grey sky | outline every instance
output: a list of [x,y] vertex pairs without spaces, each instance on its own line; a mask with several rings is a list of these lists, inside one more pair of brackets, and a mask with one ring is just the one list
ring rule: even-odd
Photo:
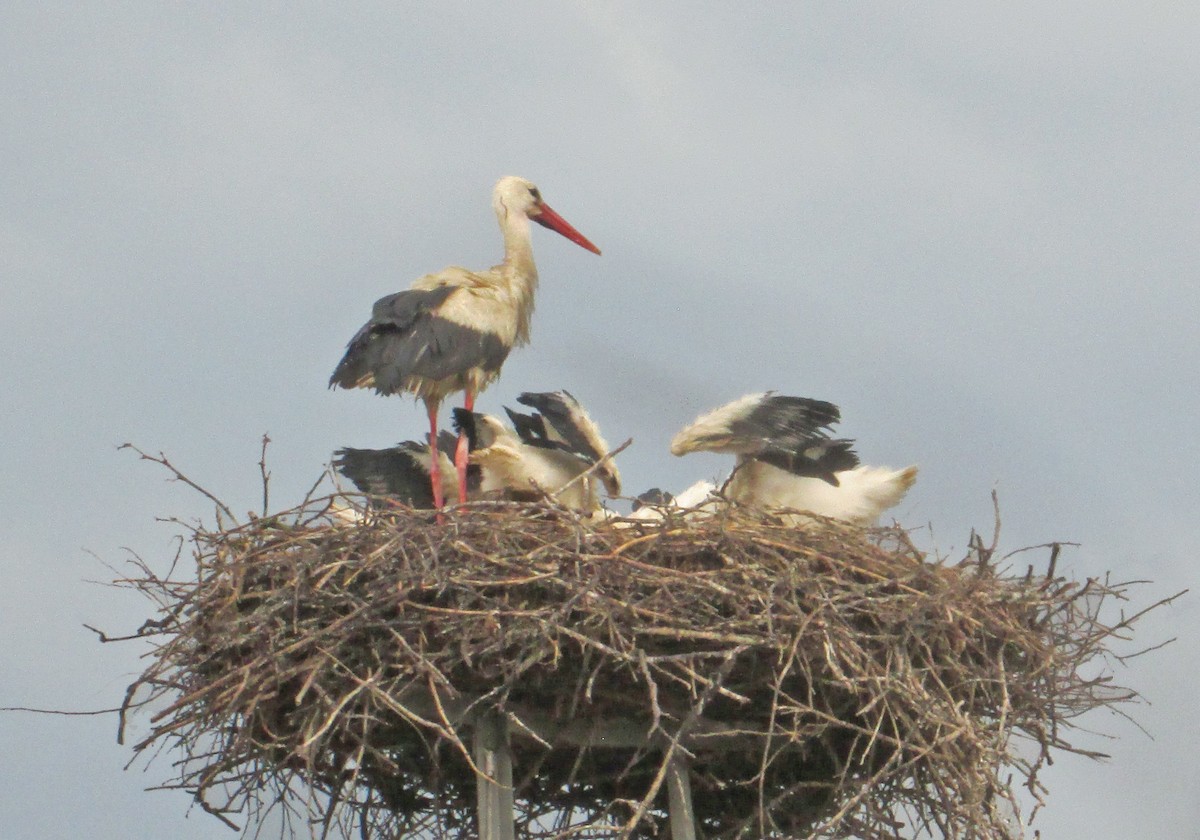
[[[1069,574],[1151,580],[1135,607],[1193,584],[1199,364],[1200,7],[1187,3],[1011,3],[985,11],[954,4],[489,3],[316,5],[123,3],[85,6],[10,2],[0,8],[0,344],[6,364],[0,504],[5,513],[0,704],[92,708],[115,705],[139,664],[131,647],[97,646],[83,621],[117,631],[136,628],[148,606],[132,595],[84,582],[109,580],[130,549],[165,569],[175,531],[155,516],[207,517],[205,500],[114,446],[126,441],[160,451],[239,511],[258,505],[258,438],[271,433],[272,494],[280,506],[298,500],[338,445],[381,446],[420,434],[423,413],[409,401],[325,390],[326,378],[374,300],[448,264],[487,267],[501,254],[488,194],[498,176],[521,174],[605,253],[597,258],[539,229],[534,244],[542,280],[531,345],[514,354],[480,405],[494,411],[524,390],[571,389],[615,443],[634,436],[620,463],[629,488],[680,487],[725,469],[720,458],[669,456],[668,439],[700,410],[766,388],[836,401],[866,463],[922,465],[919,482],[896,514],[948,554],[960,550],[972,526],[991,532],[991,489],[999,490],[1006,549],[1058,539],[1083,543],[1065,556]],[[1146,621],[1139,642],[1180,641],[1116,673],[1153,703],[1132,711],[1152,739],[1117,717],[1083,721],[1118,740],[1080,736],[1082,745],[1113,753],[1106,765],[1064,757],[1046,774],[1050,803],[1034,823],[1047,837],[1168,836],[1200,821],[1200,797],[1190,770],[1200,738],[1193,712],[1200,618],[1192,595]],[[228,837],[228,831],[177,794],[143,793],[168,767],[124,773],[113,720],[0,715],[0,823],[11,838]]]

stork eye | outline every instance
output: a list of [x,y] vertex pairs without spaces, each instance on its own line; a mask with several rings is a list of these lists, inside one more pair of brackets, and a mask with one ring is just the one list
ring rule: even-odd
[[529,192],[531,196],[535,201],[540,203],[541,201],[540,191],[535,187],[530,187]]

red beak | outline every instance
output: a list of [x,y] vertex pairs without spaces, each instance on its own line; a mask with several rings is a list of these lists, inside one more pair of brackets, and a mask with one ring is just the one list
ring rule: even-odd
[[541,204],[539,213],[529,216],[532,220],[545,227],[556,232],[586,249],[598,255],[602,253],[596,246],[580,233],[561,216],[545,204]]

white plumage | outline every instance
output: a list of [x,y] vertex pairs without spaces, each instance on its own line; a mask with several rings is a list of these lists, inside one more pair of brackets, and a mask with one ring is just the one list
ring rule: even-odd
[[615,464],[606,457],[608,448],[596,425],[584,409],[568,392],[522,393],[517,400],[538,410],[529,415],[505,409],[514,424],[512,429],[497,417],[454,409],[455,424],[465,432],[470,443],[470,464],[481,469],[479,492],[481,497],[498,496],[516,498],[550,496],[564,506],[588,514],[602,511],[602,490],[617,496],[620,492],[620,476]]
[[[494,187],[492,203],[504,239],[504,258],[500,264],[478,272],[455,266],[419,278],[409,289],[380,299],[374,304],[371,318],[349,342],[346,352],[330,378],[330,387],[372,388],[382,395],[410,392],[425,403],[430,427],[430,439],[437,438],[439,405],[450,394],[464,390],[464,408],[473,410],[475,396],[497,378],[511,348],[527,343],[538,278],[531,248],[530,221],[554,230],[587,250],[600,254],[599,249],[544,203],[537,187],[525,179],[512,176],[502,178]],[[457,472],[459,501],[466,501],[466,443],[460,441],[453,458]],[[438,458],[432,460],[430,482],[436,506],[441,507],[444,497]]]
[[[913,465],[897,470],[886,467],[860,466],[834,473],[839,483],[835,486],[816,478],[797,476],[770,465],[751,460],[739,468],[730,479],[725,491],[727,498],[740,504],[771,511],[789,510],[800,511],[859,524],[872,524],[886,510],[898,504],[916,480],[917,467]],[[784,514],[784,519],[800,525],[805,517],[799,514]]]
[[[700,416],[676,435],[671,446],[672,454],[681,455],[699,450],[737,454],[737,464],[720,493],[727,501],[783,515],[786,520],[798,525],[811,520],[804,512],[860,524],[872,524],[882,512],[899,503],[916,479],[917,466],[896,470],[885,467],[860,466],[850,440],[830,438],[828,430],[841,419],[839,409],[830,403],[804,398],[777,396],[769,392],[748,395]],[[692,504],[684,504],[683,494],[672,503],[675,507],[713,509],[712,492],[698,484],[686,491]]]

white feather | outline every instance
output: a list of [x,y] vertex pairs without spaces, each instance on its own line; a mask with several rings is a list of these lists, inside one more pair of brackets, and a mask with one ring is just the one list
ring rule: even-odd
[[569,452],[526,444],[499,419],[490,415],[476,415],[476,426],[481,446],[470,453],[470,461],[481,468],[482,478],[480,493],[539,492],[553,497],[561,504],[574,510],[591,513],[602,509],[597,478],[593,475],[575,480],[592,465],[586,460]]
[[[871,524],[886,510],[898,504],[915,481],[917,473],[916,465],[899,470],[883,467],[863,466],[836,473],[839,483],[836,487],[820,479],[796,476],[773,466],[756,461],[747,461],[737,469],[727,488],[727,496],[732,501],[770,511],[789,510],[806,512],[859,524]],[[802,516],[787,516],[793,524],[801,524],[806,518]]]
[[684,513],[686,519],[698,515],[703,516],[715,512],[717,497],[713,495],[717,489],[716,483],[705,480],[699,480],[664,505],[644,505],[624,518],[644,520],[656,520],[663,519],[667,511],[676,511]]

